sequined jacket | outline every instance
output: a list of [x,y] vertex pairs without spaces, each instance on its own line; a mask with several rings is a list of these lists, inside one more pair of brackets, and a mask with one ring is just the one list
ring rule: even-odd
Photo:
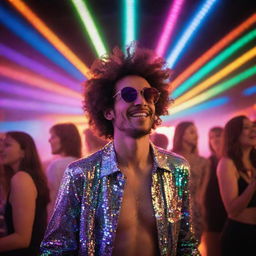
[[[112,255],[113,246],[118,222],[125,183],[125,178],[118,167],[112,141],[101,150],[86,158],[77,161],[71,164],[65,172],[56,203],[54,212],[47,229],[44,239],[41,244],[41,256],[52,255],[91,255],[108,256]],[[161,256],[178,255],[199,255],[197,248],[197,243],[193,235],[190,219],[188,186],[189,168],[188,163],[181,157],[173,153],[161,150],[155,146],[151,145],[154,161],[154,167],[152,173],[152,183],[151,187],[152,201],[156,222],[158,237],[158,242]]]

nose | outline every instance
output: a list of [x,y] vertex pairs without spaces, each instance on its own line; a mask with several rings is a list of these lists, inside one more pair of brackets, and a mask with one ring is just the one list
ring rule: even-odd
[[138,94],[136,100],[134,102],[135,105],[147,105],[147,101],[146,101],[142,91],[138,91]]

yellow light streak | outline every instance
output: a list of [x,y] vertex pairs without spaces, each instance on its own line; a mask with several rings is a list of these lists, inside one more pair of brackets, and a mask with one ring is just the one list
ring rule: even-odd
[[221,70],[199,84],[180,97],[175,100],[174,105],[175,106],[179,105],[180,104],[193,97],[217,82],[245,63],[251,59],[256,56],[256,46],[238,58],[222,69]]

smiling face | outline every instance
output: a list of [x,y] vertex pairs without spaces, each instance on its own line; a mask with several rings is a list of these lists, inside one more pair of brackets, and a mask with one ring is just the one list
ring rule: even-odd
[[256,145],[256,131],[254,127],[253,122],[246,118],[243,121],[243,128],[241,134],[239,138],[240,144],[241,142],[242,147],[251,147],[251,146],[255,147]]
[[24,156],[24,152],[21,148],[19,143],[14,139],[10,136],[6,136],[6,139],[5,137],[2,153],[2,163],[6,165],[8,165],[14,168],[14,167],[19,166],[19,165],[21,161]]
[[[115,98],[114,108],[109,110],[105,112],[105,116],[108,120],[112,120],[114,129],[114,137],[118,137],[127,136],[134,138],[139,138],[148,134],[149,134],[153,126],[155,119],[155,104],[152,102],[147,102],[141,93],[138,93],[137,99],[130,103],[125,102],[119,93]],[[119,80],[116,84],[116,92],[120,91],[123,87],[130,87],[134,88],[138,91],[151,87],[149,83],[142,77],[133,75],[129,75]]]

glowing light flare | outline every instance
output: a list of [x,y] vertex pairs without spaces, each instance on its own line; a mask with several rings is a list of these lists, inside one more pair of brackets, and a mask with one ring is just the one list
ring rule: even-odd
[[14,83],[6,82],[0,82],[0,91],[12,94],[13,95],[23,96],[41,101],[52,102],[58,104],[62,104],[79,107],[82,107],[82,102],[76,99],[73,99],[69,97],[65,97],[51,93],[40,90],[37,90],[20,86]]
[[189,108],[193,106],[211,98],[229,89],[238,84],[244,80],[256,74],[256,65],[255,65],[232,78],[217,85],[198,95],[192,99],[189,100],[175,107],[170,108],[169,110],[171,114],[173,114]]
[[178,41],[174,48],[169,55],[167,59],[168,66],[171,68],[173,67],[181,53],[184,49],[186,45],[200,25],[208,12],[209,12],[212,7],[217,0],[206,0],[202,6],[199,11],[194,17],[189,25]]
[[167,44],[174,30],[175,25],[182,6],[184,1],[185,0],[175,0],[170,7],[168,17],[162,32],[156,48],[156,52],[159,56],[163,56],[166,50]]
[[5,45],[0,43],[0,56],[3,56],[8,59],[35,72],[55,81],[59,83],[67,85],[70,88],[74,90],[80,90],[81,89],[80,82],[76,82],[60,74],[36,61],[31,59],[24,55],[10,48]]
[[23,1],[19,0],[7,0],[32,24],[32,25],[57,49],[83,74],[87,77],[90,77],[90,71],[88,67],[73,53],[69,47],[65,45],[57,35],[38,17]]
[[0,22],[4,25],[23,40],[33,47],[35,49],[59,66],[76,79],[80,81],[84,81],[85,79],[84,75],[62,55],[49,43],[42,37],[32,28],[25,23],[22,19],[15,15],[9,10],[0,5]]
[[171,150],[173,146],[173,140],[175,128],[174,126],[160,126],[156,128],[155,133],[157,133],[164,134],[168,139],[168,143],[167,150]]
[[137,0],[123,0],[124,2],[124,26],[123,31],[125,32],[124,37],[124,44],[123,48],[125,49],[127,45],[129,45],[132,41],[136,40],[136,32],[137,14],[136,16],[137,10]]
[[252,105],[243,109],[239,109],[239,110],[233,113],[232,112],[232,117],[235,116],[244,115],[248,117],[252,120],[255,121],[256,119],[256,104],[252,104]]
[[47,114],[40,118],[40,119],[45,122],[55,123],[64,122],[70,122],[78,124],[82,124],[84,125],[84,129],[86,129],[88,124],[87,123],[88,121],[84,114],[80,115],[78,115],[72,114],[73,115],[67,114],[63,115],[53,114]]
[[178,105],[184,102],[206,89],[220,80],[250,60],[254,57],[256,56],[256,47],[255,47],[248,51],[240,57],[235,60],[228,65],[226,66],[218,72],[213,75],[204,81],[202,82],[182,96],[175,100],[175,105]]
[[248,88],[247,88],[243,91],[243,95],[248,96],[252,96],[250,95],[256,94],[256,85],[252,86]]
[[43,89],[71,97],[82,100],[81,99],[82,95],[76,92],[57,83],[53,82],[50,81],[41,77],[30,72],[26,72],[23,70],[19,70],[10,68],[4,65],[0,65],[0,75],[10,78],[17,81]]
[[40,138],[41,135],[42,137],[42,130],[41,132],[42,124],[38,119],[36,120],[28,120],[10,121],[1,121],[0,131],[3,132],[12,131],[16,131],[18,126],[18,130],[20,131],[23,131],[29,133],[32,137],[36,138]]
[[167,122],[168,121],[177,119],[182,117],[191,115],[197,113],[207,110],[222,106],[230,102],[230,98],[228,97],[220,97],[215,99],[207,101],[203,103],[189,108],[184,110],[170,115],[166,117],[162,118],[162,120]]
[[22,110],[32,111],[44,113],[50,113],[69,114],[82,114],[82,110],[83,109],[74,107],[62,105],[53,104],[49,103],[34,101],[29,101],[5,98],[0,100],[0,106],[3,108],[12,109],[21,111]]
[[176,98],[186,91],[195,84],[201,79],[209,73],[215,68],[231,56],[243,46],[251,41],[256,38],[256,30],[254,29],[235,42],[230,46],[218,55],[204,66],[194,74],[177,88],[173,91],[172,96],[172,97]]
[[215,55],[222,49],[237,37],[241,34],[253,24],[256,22],[256,14],[254,14],[244,21],[244,22],[234,29],[219,41],[202,55],[193,63],[180,74],[175,80],[171,82],[171,85],[173,90],[179,85],[193,73],[198,69],[205,63]]
[[97,53],[98,57],[100,57],[105,54],[107,53],[106,47],[105,46],[99,33],[98,29],[97,29],[89,10],[87,6],[86,5],[85,0],[84,2],[81,0],[72,0],[73,4],[76,9],[77,12],[80,17],[93,45]]

